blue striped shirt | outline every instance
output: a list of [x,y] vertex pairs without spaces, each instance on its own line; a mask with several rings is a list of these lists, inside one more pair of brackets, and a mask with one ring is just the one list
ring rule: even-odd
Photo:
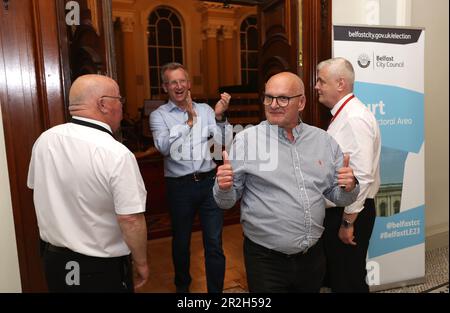
[[351,192],[346,192],[337,185],[338,170],[343,164],[343,155],[336,141],[324,131],[318,128],[302,123],[293,129],[294,143],[288,140],[283,129],[264,121],[259,125],[245,130],[236,135],[235,140],[231,147],[230,159],[234,175],[234,183],[232,189],[228,191],[219,190],[217,180],[213,190],[215,199],[220,208],[231,208],[240,197],[241,221],[245,236],[256,243],[271,249],[288,254],[294,254],[305,250],[314,245],[322,235],[325,212],[326,198],[340,206],[346,206],[355,201],[359,191],[359,185]]
[[178,177],[190,174],[196,172],[207,172],[215,168],[216,166],[210,153],[211,141],[208,140],[214,139],[217,143],[221,144],[224,132],[224,128],[227,123],[216,123],[214,110],[207,103],[193,103],[193,107],[197,115],[197,121],[191,129],[187,124],[188,114],[186,111],[182,110],[172,102],[170,101],[151,113],[150,118],[150,124],[155,146],[164,156],[164,171],[166,177]]

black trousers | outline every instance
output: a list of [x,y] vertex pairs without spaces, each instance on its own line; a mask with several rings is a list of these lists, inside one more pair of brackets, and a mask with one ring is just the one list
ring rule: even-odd
[[193,180],[191,177],[179,178],[166,178],[167,196],[169,205],[172,228],[172,257],[174,266],[175,274],[174,282],[178,292],[188,292],[190,284],[192,280],[190,273],[190,246],[193,223],[197,212],[199,214],[202,230],[205,264],[205,268],[207,289],[209,293],[221,293],[223,289],[226,261],[222,246],[223,210],[218,207],[212,195],[212,190],[215,179],[215,169],[197,180]]
[[324,222],[325,231],[323,233],[325,252],[327,260],[327,271],[323,286],[329,286],[333,292],[369,292],[369,288],[366,282],[366,259],[369,242],[372,232],[376,216],[374,201],[373,199],[366,199],[363,210],[359,213],[354,225],[354,233],[356,246],[344,244],[339,238],[338,234],[342,219],[344,208],[340,207],[330,208],[326,209],[326,214]]
[[75,292],[108,292],[127,293],[134,292],[131,261],[130,255],[120,257],[104,258],[88,256],[75,252],[66,248],[56,247],[40,240],[40,250],[44,265],[44,269],[49,292],[64,292],[68,293]]
[[244,255],[249,291],[253,293],[268,293],[319,292],[325,272],[325,258],[323,249],[322,240],[320,240],[312,247],[308,249],[306,253],[300,253],[293,255],[287,255],[280,252],[274,251],[255,243],[246,237],[244,239]]

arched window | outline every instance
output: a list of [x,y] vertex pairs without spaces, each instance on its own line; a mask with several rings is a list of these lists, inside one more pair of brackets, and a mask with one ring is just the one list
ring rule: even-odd
[[148,38],[148,48],[150,88],[152,98],[153,97],[163,94],[163,90],[161,86],[160,70],[163,65],[169,62],[178,62],[183,64],[183,53],[182,30],[181,22],[175,11],[167,7],[158,7],[148,16],[148,30],[147,34]]
[[398,200],[397,199],[394,203],[394,212],[395,214],[400,212],[400,201]]
[[240,36],[241,58],[241,85],[256,85],[257,81],[258,67],[258,41],[257,20],[255,16],[250,16],[245,19],[242,23],[240,29]]
[[379,216],[387,216],[386,208],[386,204],[385,202],[381,202],[381,203],[379,207]]

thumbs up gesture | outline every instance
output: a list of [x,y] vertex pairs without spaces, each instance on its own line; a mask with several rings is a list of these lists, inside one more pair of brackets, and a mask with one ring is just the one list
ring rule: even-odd
[[346,193],[351,191],[355,188],[356,184],[356,179],[353,173],[352,169],[349,165],[350,159],[350,155],[348,154],[344,154],[343,167],[338,170],[338,184],[341,188],[345,189]]
[[224,150],[222,154],[223,156],[223,161],[224,161],[223,165],[219,166],[216,174],[218,185],[221,190],[230,190],[233,185],[233,172],[232,167],[229,160],[228,153]]

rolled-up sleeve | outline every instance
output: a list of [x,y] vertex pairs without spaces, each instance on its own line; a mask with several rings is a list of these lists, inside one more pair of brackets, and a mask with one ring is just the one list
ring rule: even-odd
[[164,120],[163,116],[161,112],[157,110],[153,112],[150,116],[150,128],[152,132],[155,147],[157,148],[159,152],[165,156],[169,156],[171,146],[173,143],[181,138],[187,138],[189,133],[191,129],[186,123],[182,124],[176,125],[170,129],[166,124]]

